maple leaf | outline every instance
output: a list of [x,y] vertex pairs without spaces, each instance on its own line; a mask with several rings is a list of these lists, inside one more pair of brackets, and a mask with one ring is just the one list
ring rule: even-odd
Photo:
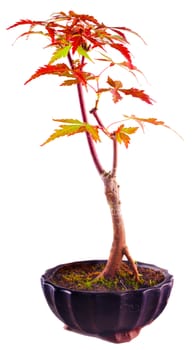
[[113,43],[109,45],[111,46],[111,47],[117,50],[127,59],[128,65],[130,69],[134,69],[134,64],[133,66],[132,61],[130,53],[127,47],[122,44],[117,43]]
[[47,26],[46,24],[46,28],[49,38],[50,36],[51,43],[55,43],[55,29],[51,28],[50,24],[49,22]]
[[81,35],[80,33],[80,35],[78,34],[74,35],[73,34],[71,40],[70,38],[72,49],[72,54],[73,54],[77,51],[78,47],[83,46],[81,45],[85,44],[84,40]]
[[108,76],[107,83],[113,88],[108,90],[112,93],[112,98],[114,103],[115,103],[119,102],[122,98],[122,97],[119,92],[119,90],[122,86],[122,82],[118,80],[114,80]]
[[110,77],[108,75],[107,83],[114,88],[119,89],[122,87],[122,82],[118,80],[114,80]]
[[27,24],[31,26],[40,25],[44,22],[38,21],[34,21],[27,19],[23,19],[18,21],[12,25],[8,27],[7,26],[7,30],[14,28],[21,25],[25,25]]
[[113,58],[111,58],[105,54],[104,54],[100,52],[98,53],[102,56],[104,57],[102,58],[96,58],[96,60],[110,62],[114,63],[112,59]]
[[53,121],[62,123],[64,123],[59,125],[59,129],[55,129],[54,131],[47,140],[43,143],[42,142],[41,147],[57,138],[64,136],[71,136],[80,133],[85,132],[90,134],[92,138],[95,142],[100,141],[98,126],[94,126],[87,123],[82,122],[76,119],[53,119]]
[[138,98],[147,103],[152,105],[154,101],[148,94],[146,94],[144,90],[142,90],[135,88],[132,88],[128,89],[120,89],[121,93],[122,92],[126,95],[131,95],[136,98]]
[[156,118],[143,118],[137,117],[134,115],[133,115],[129,117],[125,115],[123,116],[126,117],[128,119],[134,120],[134,121],[138,122],[138,123],[144,132],[143,122],[144,123],[149,123],[155,125],[161,125],[169,128],[170,127],[166,125],[163,121],[159,120]]
[[78,18],[80,20],[86,22],[88,21],[93,23],[95,24],[99,24],[99,23],[92,15],[82,14],[78,14],[71,10],[69,12],[69,16],[72,17]]
[[128,44],[129,43],[124,33],[120,30],[119,29],[118,27],[110,27],[109,29],[118,34],[121,38],[121,40],[124,39],[122,40]]
[[94,80],[97,78],[90,73],[82,71],[79,70],[81,69],[76,69],[69,72],[65,73],[65,76],[69,77],[72,79],[68,79],[61,83],[60,86],[68,86],[81,83],[82,84],[85,86],[87,85],[87,81],[90,80]]
[[48,74],[52,74],[60,76],[64,76],[67,71],[69,71],[69,69],[67,65],[65,64],[60,64],[52,65],[48,64],[48,65],[43,66],[38,69],[25,83],[26,84],[35,79],[43,75]]
[[97,90],[97,94],[100,94],[104,92],[111,92],[113,101],[115,103],[119,102],[122,98],[122,97],[119,92],[121,87],[122,87],[122,82],[118,80],[114,80],[110,77],[108,75],[107,83],[112,87],[110,88],[101,88]]
[[122,131],[128,134],[132,134],[136,132],[138,129],[138,127],[123,127]]
[[82,56],[86,58],[92,62],[93,62],[93,61],[89,55],[88,54],[86,50],[81,46],[80,45],[77,49],[77,52]]
[[121,145],[122,141],[127,149],[130,143],[130,139],[131,139],[129,135],[134,134],[138,129],[138,127],[124,127],[124,124],[121,124],[115,132],[114,130],[114,134],[116,137],[117,143],[118,141]]
[[75,70],[74,68],[73,74],[78,81],[80,83],[85,86],[87,85],[87,83],[86,79],[85,72],[81,71],[81,70],[80,68],[76,68]]
[[144,123],[147,123],[152,124],[156,126],[162,126],[171,130],[172,131],[183,140],[183,137],[177,132],[169,126],[164,123],[166,122],[156,119],[158,118],[144,118],[136,117],[135,115],[131,115],[130,117],[126,115],[123,116],[127,119],[136,121],[142,129],[144,133]]
[[112,30],[117,29],[123,31],[121,30],[127,31],[141,39],[144,44],[146,45],[146,43],[142,36],[141,36],[136,32],[129,28],[125,27],[111,27]]
[[68,79],[64,81],[59,85],[62,86],[70,86],[76,84],[80,83],[79,82],[79,80],[77,79]]
[[115,89],[110,89],[110,91],[112,94],[112,99],[114,103],[116,103],[120,101],[121,99],[122,101],[122,97],[118,91],[118,89],[114,88]]
[[27,37],[28,40],[29,35],[35,34],[44,35],[42,36],[47,36],[47,34],[42,31],[35,31],[29,30],[31,31],[25,32],[23,33],[18,36],[15,41],[16,41],[21,38],[25,36]]
[[71,47],[70,43],[69,45],[66,46],[62,48],[57,48],[57,49],[53,54],[49,62],[49,64],[51,64],[55,62],[57,60],[67,56]]

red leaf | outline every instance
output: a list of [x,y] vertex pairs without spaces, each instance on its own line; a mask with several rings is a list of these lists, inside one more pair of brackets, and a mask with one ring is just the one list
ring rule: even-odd
[[128,41],[124,33],[121,32],[123,31],[118,30],[118,27],[112,27],[108,28],[110,29],[116,33],[120,36],[121,36],[124,41],[124,42],[128,43]]
[[84,45],[84,41],[82,37],[83,36],[76,34],[78,35],[73,35],[70,41],[72,45],[72,53],[74,54],[77,50],[78,47],[82,46],[83,43]]
[[38,21],[33,21],[28,19],[25,19],[18,21],[12,25],[7,28],[7,30],[11,29],[18,26],[28,24],[32,26],[34,26],[40,24],[40,25],[44,22]]
[[65,64],[58,64],[54,65],[46,65],[42,67],[41,67],[24,83],[26,84],[35,79],[43,75],[48,74],[52,74],[60,76],[64,76],[65,74],[69,69],[67,65]]
[[73,72],[73,76],[78,80],[78,83],[80,83],[85,86],[87,85],[87,80],[90,80],[90,76],[91,78],[92,76],[91,74],[87,72],[83,72],[81,68],[82,67],[77,67],[79,68],[75,68],[72,72]]
[[55,34],[55,29],[51,28],[51,26],[49,26],[49,23],[46,27],[46,29],[51,40],[52,45],[54,42],[55,44],[55,36],[56,32]]
[[144,44],[146,44],[145,40],[136,32],[129,28],[125,27],[113,27],[116,29],[127,31],[135,35],[142,40]]
[[129,66],[130,69],[134,69],[134,64],[133,66],[132,61],[130,53],[127,47],[122,44],[112,43],[111,42],[110,46],[115,49],[117,50],[127,59]]

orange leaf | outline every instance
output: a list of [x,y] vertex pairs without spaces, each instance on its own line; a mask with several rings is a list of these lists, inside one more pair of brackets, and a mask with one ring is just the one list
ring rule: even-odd
[[118,89],[122,88],[122,82],[118,80],[114,80],[110,77],[108,75],[107,83],[111,86],[116,89]]
[[112,98],[114,103],[116,103],[120,101],[121,99],[122,101],[122,97],[118,91],[119,90],[115,88],[110,90],[112,94]]
[[114,133],[116,137],[117,142],[122,143],[124,143],[125,147],[128,148],[131,139],[129,135],[135,133],[138,129],[138,127],[131,127],[125,128],[123,124],[119,126],[119,127]]
[[128,118],[136,121],[140,123],[142,122],[143,123],[147,122],[148,123],[156,125],[161,125],[167,127],[169,127],[162,121],[156,119],[158,118],[141,118],[134,116],[130,116],[132,117]]
[[126,95],[130,95],[136,98],[138,98],[145,102],[149,104],[153,104],[154,100],[152,99],[151,98],[148,94],[146,94],[144,90],[142,90],[135,88],[131,88],[129,89],[120,89],[121,93],[122,92]]
[[120,141],[117,141],[121,143],[122,141],[127,149],[130,143],[130,138],[126,133],[120,132],[119,135]]
[[59,85],[62,86],[70,86],[76,84],[80,83],[79,82],[79,80],[77,79],[68,79],[64,81],[62,81],[64,82]]
[[107,82],[110,86],[115,87],[115,82],[112,78],[108,76]]
[[125,115],[124,116],[124,117],[130,120],[134,120],[135,121],[139,124],[143,131],[144,131],[144,123],[148,123],[158,126],[162,126],[169,129],[175,133],[182,139],[184,138],[173,129],[169,126],[165,124],[166,123],[162,121],[157,119],[158,118],[141,118],[137,117],[134,115],[132,115],[129,117]]

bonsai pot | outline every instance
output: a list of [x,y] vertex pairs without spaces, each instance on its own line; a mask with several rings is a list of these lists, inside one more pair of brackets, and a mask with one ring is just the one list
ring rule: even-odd
[[[60,320],[71,330],[79,333],[102,337],[112,337],[116,334],[124,334],[133,330],[138,329],[150,323],[158,317],[164,309],[168,301],[173,284],[173,276],[166,270],[157,266],[140,262],[137,263],[138,267],[150,268],[161,272],[164,277],[161,283],[156,285],[135,290],[117,291],[105,291],[77,290],[65,288],[53,282],[53,277],[63,266],[72,267],[79,262],[74,262],[67,264],[59,265],[47,270],[41,278],[41,284],[45,297],[50,308],[57,317]],[[98,262],[105,263],[105,260],[89,260],[78,263],[86,265]]]

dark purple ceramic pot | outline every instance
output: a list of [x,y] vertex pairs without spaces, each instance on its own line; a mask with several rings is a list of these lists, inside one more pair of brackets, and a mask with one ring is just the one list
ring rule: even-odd
[[[66,325],[72,330],[78,332],[101,337],[114,335],[113,334],[126,332],[147,325],[158,317],[164,309],[167,303],[173,284],[173,276],[169,274],[167,270],[161,268],[154,265],[138,262],[138,266],[148,267],[159,270],[164,274],[165,278],[161,283],[155,286],[140,289],[132,291],[116,292],[77,291],[59,287],[50,282],[49,279],[62,265],[57,266],[46,271],[41,278],[41,282],[44,294],[48,304],[55,315]],[[93,261],[83,261],[85,265]],[[102,260],[92,262],[106,262]]]

